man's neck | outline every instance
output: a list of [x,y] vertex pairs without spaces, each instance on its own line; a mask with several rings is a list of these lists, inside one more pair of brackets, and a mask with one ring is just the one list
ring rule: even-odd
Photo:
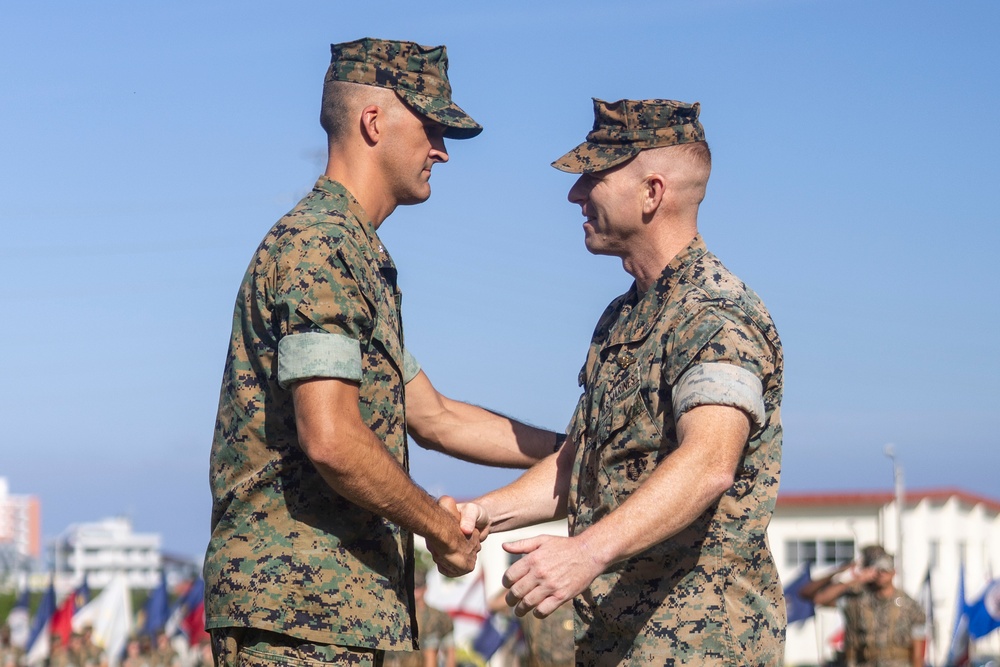
[[383,182],[380,171],[369,161],[361,159],[352,160],[349,152],[330,153],[325,173],[326,177],[342,184],[356,199],[377,229],[394,210],[397,204],[387,194],[388,190]]
[[890,584],[886,586],[875,590],[877,596],[884,599],[889,598],[895,596],[896,590],[893,584]]
[[640,294],[644,294],[658,279],[670,262],[690,244],[697,234],[696,224],[679,227],[666,227],[662,233],[635,245],[634,252],[622,258],[623,269],[635,278],[637,288]]

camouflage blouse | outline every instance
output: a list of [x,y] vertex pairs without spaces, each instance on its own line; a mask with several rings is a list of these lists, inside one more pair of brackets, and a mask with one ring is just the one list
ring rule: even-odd
[[361,417],[403,468],[408,468],[404,410],[404,351],[396,268],[360,205],[342,185],[321,177],[314,189],[267,233],[250,264],[238,293],[211,457],[212,533],[205,564],[207,628],[253,627],[315,642],[382,649],[411,647],[412,536],[394,524],[349,502],[331,489],[299,447],[289,384],[306,377],[337,377],[359,381]]
[[697,236],[668,266],[647,293],[638,295],[635,287],[612,302],[597,324],[580,380],[584,391],[567,432],[578,445],[568,506],[571,534],[580,533],[618,507],[678,448],[676,421],[684,411],[703,404],[730,405],[744,410],[752,420],[751,434],[733,485],[718,502],[679,533],[636,556],[613,565],[576,599],[578,661],[587,664],[633,664],[774,665],[782,660],[785,619],[782,592],[765,534],[776,499],[780,469],[781,434],[780,411],[783,365],[781,345],[770,316],[756,294],[727,270]]

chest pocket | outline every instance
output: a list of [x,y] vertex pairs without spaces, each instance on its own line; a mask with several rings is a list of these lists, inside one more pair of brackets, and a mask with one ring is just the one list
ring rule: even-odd
[[601,404],[598,409],[598,415],[597,426],[595,430],[595,440],[599,445],[603,445],[616,434],[641,415],[644,409],[639,390],[641,382],[637,365],[633,365],[630,369],[609,386],[601,398]]

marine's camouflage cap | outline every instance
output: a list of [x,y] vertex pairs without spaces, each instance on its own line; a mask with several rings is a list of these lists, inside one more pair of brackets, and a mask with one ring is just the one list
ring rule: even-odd
[[696,102],[691,104],[670,100],[620,100],[612,103],[593,97],[595,119],[593,129],[587,136],[586,141],[552,163],[553,168],[572,173],[587,173],[605,170],[632,158],[644,149],[705,141],[704,129],[698,119],[700,104]]
[[879,545],[873,545],[863,548],[861,554],[862,567],[867,568],[872,568],[885,571],[890,571],[894,570],[894,557]]
[[327,81],[338,80],[393,89],[403,100],[423,115],[445,126],[445,137],[456,139],[472,138],[482,132],[482,127],[452,101],[452,91],[447,75],[448,64],[446,46],[429,47],[410,42],[365,38],[359,40],[331,45],[332,58],[326,77]]

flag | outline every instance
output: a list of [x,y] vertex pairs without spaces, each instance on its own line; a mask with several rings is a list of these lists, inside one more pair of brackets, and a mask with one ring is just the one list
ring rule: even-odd
[[934,653],[934,643],[935,631],[933,611],[933,599],[931,583],[931,571],[928,567],[921,590],[920,596],[925,615],[925,639],[923,661],[925,667],[932,667],[932,660]]
[[76,601],[76,608],[79,610],[90,601],[90,591],[86,574],[85,572],[82,584],[78,587],[75,593]]
[[181,626],[188,639],[189,644],[193,646],[209,636],[205,628],[205,609],[203,596],[204,582],[199,580],[200,585],[198,589],[197,599],[189,599],[188,604],[188,612],[181,622]]
[[25,658],[26,664],[31,665],[40,664],[48,658],[50,651],[50,631],[52,618],[56,610],[56,600],[53,582],[51,577],[49,585],[41,601],[32,624],[28,640],[25,647],[26,653]]
[[800,575],[789,584],[784,590],[787,618],[789,624],[807,619],[816,615],[813,601],[802,598],[799,593],[807,584],[811,583],[810,562],[806,561]]
[[979,600],[967,607],[968,625],[968,633],[971,638],[976,639],[983,637],[1000,627],[1000,579],[995,579],[988,584]]
[[970,663],[969,647],[970,641],[968,630],[968,619],[964,585],[964,562],[960,567],[955,622],[945,667],[967,667]]
[[77,610],[81,609],[89,601],[89,588],[85,577],[83,583],[68,596],[60,605],[52,617],[50,631],[51,636],[59,636],[63,646],[68,646],[72,632],[72,620]]
[[156,634],[164,628],[170,616],[169,596],[165,573],[161,572],[161,578],[160,585],[153,590],[143,610],[143,621],[140,634],[146,635],[155,640]]
[[6,620],[6,623],[10,633],[10,645],[16,648],[23,649],[26,647],[30,634],[29,611],[29,592],[26,586],[23,586],[17,600],[11,609]]
[[66,597],[56,610],[51,619],[50,636],[59,638],[63,646],[68,645],[70,637],[72,633],[72,619],[76,610],[75,601],[76,597],[75,593]]
[[117,667],[132,628],[132,617],[131,594],[126,575],[119,571],[99,595],[77,612],[73,619],[73,629],[78,632],[87,625],[91,626],[93,643],[104,650],[110,667]]
[[191,582],[187,589],[178,599],[164,624],[164,632],[173,640],[177,638],[182,639],[187,646],[193,646],[208,636],[204,626],[204,580],[199,577]]
[[491,613],[484,623],[478,635],[473,643],[473,650],[485,660],[489,660],[494,653],[520,628],[516,620],[509,619],[497,613]]

